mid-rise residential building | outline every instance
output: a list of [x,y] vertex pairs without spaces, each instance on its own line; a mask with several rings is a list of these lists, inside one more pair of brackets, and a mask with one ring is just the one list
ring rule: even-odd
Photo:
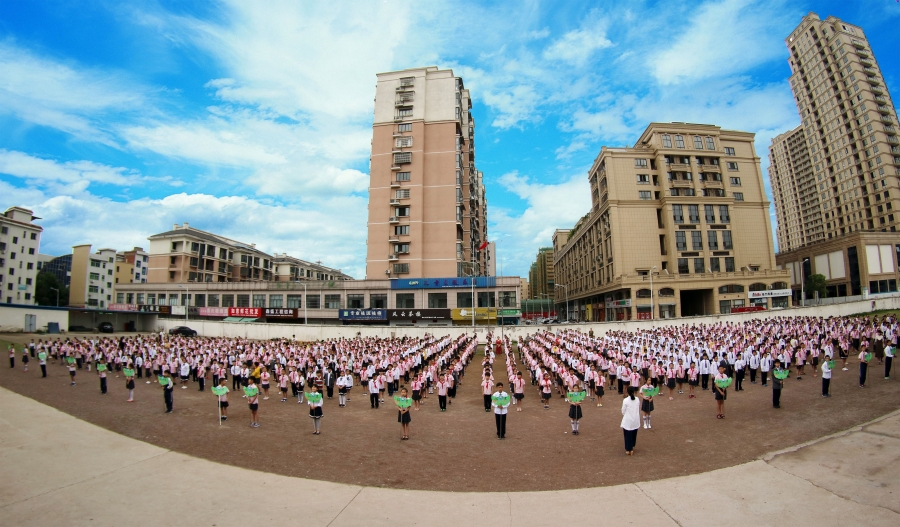
[[787,307],[789,271],[776,269],[767,200],[752,133],[726,130],[713,125],[678,123],[651,123],[632,148],[602,148],[588,174],[593,209],[569,231],[557,231],[554,237],[555,300],[559,311],[574,319],[592,321],[660,318],[727,313],[737,310]]
[[367,279],[396,278],[402,276],[425,277],[460,277],[487,274],[485,243],[487,239],[486,200],[482,174],[475,166],[475,123],[472,117],[470,93],[452,71],[426,67],[378,74],[376,87],[370,173],[366,275]]
[[[775,193],[776,212],[784,211],[784,219],[779,215],[779,264],[796,271],[805,266],[804,276],[814,273],[828,276],[828,293],[840,296],[895,289],[898,277],[896,264],[887,265],[886,255],[895,252],[882,249],[897,241],[897,237],[881,233],[895,233],[900,225],[900,140],[898,136],[896,108],[890,96],[881,70],[862,28],[830,16],[823,21],[814,13],[809,13],[784,41],[789,51],[790,82],[802,123],[800,128],[787,134],[805,138],[805,149],[798,144],[787,148],[772,144],[782,158],[773,175],[773,191],[777,176],[780,192]],[[795,296],[799,299],[801,276],[795,271],[792,281]],[[786,243],[782,242],[781,232],[786,232]],[[792,174],[793,166],[801,169]],[[838,268],[833,272],[832,261]]]
[[33,305],[36,277],[39,267],[39,254],[41,234],[43,230],[41,226],[34,224],[34,220],[39,220],[31,210],[15,206],[7,209],[0,217],[0,298],[4,303],[11,304]]
[[485,250],[486,259],[487,265],[487,276],[498,276],[497,272],[498,270],[498,263],[497,246],[496,242],[489,242]]
[[91,244],[84,244],[73,247],[69,297],[69,306],[100,308],[106,308],[113,302],[114,294],[114,271],[116,259],[116,250],[107,248],[100,249],[96,252],[91,252]]
[[245,243],[194,228],[186,222],[182,225],[175,224],[173,230],[150,236],[148,283],[222,282],[314,280],[345,280],[351,278],[337,270],[303,261],[286,255],[270,255],[256,248],[256,243]]
[[64,287],[70,287],[72,264],[72,254],[62,255],[63,256],[50,257],[48,261],[45,261],[41,267],[41,271],[51,273],[55,275],[59,284]]
[[147,283],[149,263],[149,254],[140,247],[135,247],[130,251],[120,252],[116,254],[115,277],[115,284],[136,283]]
[[554,265],[554,249],[550,247],[539,248],[535,260],[530,267],[528,280],[529,286],[528,291],[530,299],[553,298],[555,280]]

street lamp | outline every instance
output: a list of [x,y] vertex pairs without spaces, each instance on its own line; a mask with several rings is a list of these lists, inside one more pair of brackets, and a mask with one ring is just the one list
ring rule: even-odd
[[655,318],[654,297],[653,280],[653,272],[658,266],[653,266],[650,271],[650,275],[651,307],[651,320]]
[[805,307],[805,303],[804,272],[804,263],[810,260],[806,258],[801,261],[800,269],[801,287],[801,307]]
[[56,307],[59,307],[59,289],[51,287],[50,289],[56,291]]
[[190,301],[190,297],[189,288],[185,285],[178,285],[179,288],[184,288],[186,292],[185,305],[185,318],[186,324],[188,320],[188,316]]
[[566,299],[566,322],[568,322],[570,317],[568,299],[568,292],[567,285],[559,284],[555,284],[555,287],[561,287],[565,289]]

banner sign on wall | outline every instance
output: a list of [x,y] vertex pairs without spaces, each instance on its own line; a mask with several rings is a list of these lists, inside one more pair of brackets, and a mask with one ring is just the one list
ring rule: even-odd
[[391,309],[387,311],[387,316],[389,320],[418,320],[422,319],[431,320],[449,320],[451,317],[451,309]]
[[780,289],[778,290],[750,291],[748,294],[748,298],[752,299],[759,298],[768,298],[777,297],[792,296],[792,289]]
[[339,320],[364,321],[382,321],[387,319],[387,309],[342,309],[338,311]]
[[229,308],[225,307],[199,307],[198,312],[199,316],[220,317],[227,317]]
[[[447,288],[471,288],[473,278],[469,277],[456,277],[452,278],[423,278],[391,279],[391,289],[424,289]],[[494,287],[496,284],[496,277],[475,277],[475,288]]]
[[263,308],[235,307],[228,307],[228,317],[262,318],[262,314]]
[[298,318],[298,310],[294,308],[264,308],[264,316],[267,318]]
[[144,313],[169,314],[171,313],[171,306],[165,305],[137,305],[137,311]]

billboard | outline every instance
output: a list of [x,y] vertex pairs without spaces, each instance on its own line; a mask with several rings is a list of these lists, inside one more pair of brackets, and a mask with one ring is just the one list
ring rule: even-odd
[[451,317],[451,309],[388,309],[387,314],[388,320],[396,321],[407,320],[405,321],[420,320],[449,320]]
[[[452,288],[472,288],[473,277],[454,277],[450,278],[415,278],[391,279],[391,289],[429,289]],[[496,277],[475,277],[475,288],[496,287]]]
[[264,308],[263,316],[267,318],[298,318],[298,309],[292,308]]
[[356,321],[382,321],[387,320],[387,309],[339,309],[338,314],[339,320]]
[[228,316],[231,317],[259,318],[261,318],[262,314],[263,308],[237,307],[228,307]]

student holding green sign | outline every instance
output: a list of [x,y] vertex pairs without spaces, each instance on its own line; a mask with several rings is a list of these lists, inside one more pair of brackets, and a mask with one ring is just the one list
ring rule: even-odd
[[409,440],[409,425],[411,421],[410,408],[412,405],[412,399],[408,397],[408,392],[406,388],[402,386],[399,396],[394,396],[394,398],[398,408],[398,421],[401,425],[401,440]]
[[43,350],[38,353],[39,364],[42,372],[42,378],[47,378],[46,360],[48,354]]
[[863,348],[859,355],[859,359],[860,363],[859,368],[859,384],[860,388],[864,388],[866,383],[867,377],[868,362],[872,359],[873,354],[869,351],[865,345],[861,347]]
[[323,416],[323,401],[322,395],[318,390],[318,386],[314,383],[309,383],[309,386],[312,391],[305,394],[309,408],[309,416],[313,419],[314,427],[313,435],[320,435],[321,431],[321,419]]
[[586,391],[582,391],[578,392],[567,392],[567,398],[570,404],[569,415],[573,435],[579,435],[579,428],[580,420],[583,416],[581,404],[586,395]]
[[107,371],[108,369],[105,357],[101,357],[97,365],[96,370],[100,380],[100,384],[101,394],[107,394]]
[[135,373],[134,369],[131,368],[130,362],[123,370],[126,382],[126,388],[129,392],[129,397],[126,402],[133,402],[133,395],[135,387],[134,377]]
[[496,390],[491,397],[492,405],[494,409],[497,432],[498,439],[505,439],[506,423],[507,414],[511,399],[510,395],[503,390],[503,383],[499,381],[496,385]]
[[226,421],[227,421],[227,410],[229,405],[228,398],[229,389],[227,387],[227,378],[223,377],[219,377],[219,385],[212,388],[212,392],[217,396],[217,401],[219,412],[220,423]]
[[644,429],[651,429],[651,415],[654,409],[653,397],[659,393],[660,389],[659,385],[655,386],[652,383],[651,379],[648,378],[645,383],[641,388],[641,409],[643,425]]
[[166,413],[172,413],[173,409],[173,402],[174,384],[170,376],[170,372],[166,369],[161,377],[157,377],[164,390],[164,400],[166,407]]
[[257,428],[260,426],[258,421],[259,395],[259,390],[255,382],[255,378],[251,376],[248,379],[248,385],[243,388],[245,394],[247,398],[249,407],[251,414],[251,422],[250,427]]
[[821,366],[822,374],[822,397],[830,397],[830,384],[832,376],[832,371],[834,367],[835,363],[830,357],[826,357]]
[[76,386],[75,380],[76,372],[76,362],[75,358],[71,357],[67,357],[66,360],[67,367],[70,377],[71,382],[69,386]]

